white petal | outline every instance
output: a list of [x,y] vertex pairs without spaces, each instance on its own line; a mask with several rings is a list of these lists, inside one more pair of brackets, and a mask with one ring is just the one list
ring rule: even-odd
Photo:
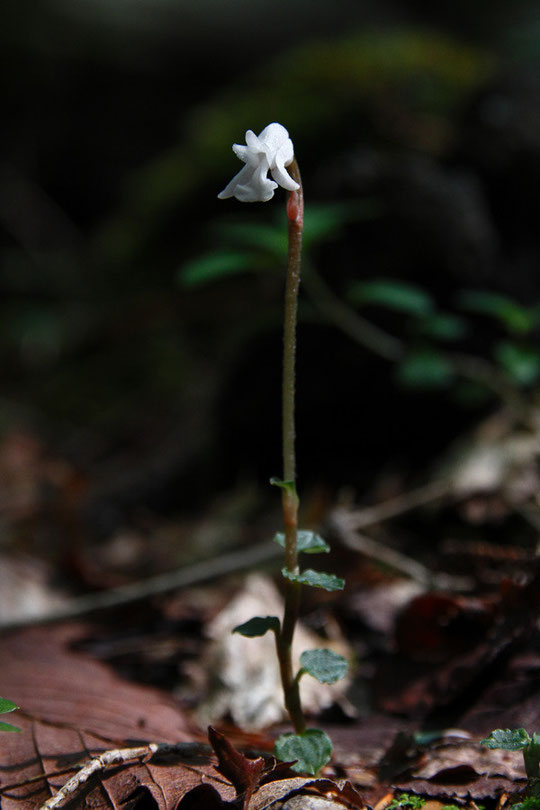
[[289,138],[288,130],[280,124],[275,122],[266,126],[260,134],[258,139],[261,141],[275,154],[280,148]]
[[262,145],[260,141],[260,137],[256,136],[252,130],[247,130],[245,134],[245,138],[248,149],[252,151],[259,152],[263,151]]
[[289,175],[284,166],[291,163],[294,157],[292,141],[289,138],[278,151],[275,157],[274,165],[271,169],[272,176],[280,186],[290,191],[297,190],[300,185]]
[[236,156],[245,163],[247,163],[249,159],[249,150],[247,146],[239,144],[233,144],[232,149]]
[[[251,129],[246,131],[246,145],[234,144],[232,148],[235,154],[246,164],[218,196],[222,200],[233,196],[244,202],[266,201],[272,198],[278,184],[290,191],[298,189],[298,185],[285,169],[294,159],[294,148],[287,131],[281,124],[274,122],[265,127],[258,137]],[[267,178],[270,170],[273,180]]]
[[298,190],[300,186],[288,173],[285,169],[276,166],[275,168],[271,169],[270,173],[279,186],[289,191]]
[[236,196],[236,187],[244,182],[248,184],[253,173],[253,168],[246,165],[237,173],[225,188],[217,195],[219,199],[225,199]]

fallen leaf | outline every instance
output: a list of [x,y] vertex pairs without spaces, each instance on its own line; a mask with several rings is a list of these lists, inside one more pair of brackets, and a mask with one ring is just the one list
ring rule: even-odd
[[[307,802],[307,796],[317,797],[325,800],[325,807],[340,808],[344,806],[355,809],[367,807],[361,796],[346,779],[335,782],[328,779],[319,779],[311,777],[292,777],[267,784],[260,787],[251,800],[249,810],[265,810],[277,802],[287,806],[292,798],[301,794],[301,798]],[[313,810],[322,809],[321,805],[311,803]],[[290,807],[294,810],[298,807],[304,806],[293,803]]]
[[35,628],[0,638],[0,655],[3,665],[0,675],[0,694],[9,695],[23,710],[15,713],[21,734],[0,735],[0,788],[2,810],[34,810],[58,791],[84,762],[106,750],[154,741],[174,744],[172,753],[111,767],[92,776],[73,796],[70,807],[117,808],[155,807],[164,810],[172,810],[186,793],[202,783],[210,782],[225,800],[234,798],[234,789],[215,773],[214,760],[198,731],[192,729],[177,704],[167,695],[155,689],[126,682],[104,665],[79,652],[73,652],[68,645],[84,633],[84,627],[74,625],[52,628]]
[[234,748],[224,735],[209,727],[208,734],[211,745],[218,758],[217,770],[232,783],[238,796],[242,795],[244,809],[248,806],[252,794],[258,785],[262,774],[265,768],[265,760],[261,757],[250,759]]

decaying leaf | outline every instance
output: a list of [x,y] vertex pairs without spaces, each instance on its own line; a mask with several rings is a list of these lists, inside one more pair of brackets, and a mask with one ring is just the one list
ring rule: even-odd
[[235,788],[237,795],[242,795],[244,808],[247,808],[252,794],[258,785],[265,767],[265,760],[261,757],[250,759],[234,748],[224,735],[209,726],[208,733],[210,742],[218,758],[217,770],[231,782]]
[[411,774],[417,778],[428,779],[438,778],[442,780],[452,769],[467,767],[477,776],[483,775],[502,776],[513,781],[525,778],[522,752],[515,752],[499,750],[489,750],[479,744],[468,742],[460,742],[435,747],[429,751],[429,756],[418,766],[412,769]]
[[213,785],[225,801],[234,797],[234,790],[215,772],[213,759],[199,732],[191,728],[175,702],[159,690],[125,682],[105,666],[80,653],[70,651],[67,644],[83,634],[83,627],[40,628],[18,632],[0,640],[0,657],[4,664],[0,671],[0,694],[9,694],[23,710],[14,715],[22,731],[16,735],[0,735],[0,800],[2,810],[34,810],[42,805],[79,771],[82,764],[103,751],[151,741],[179,744],[168,757],[150,757],[103,770],[88,779],[70,799],[72,808],[89,804],[94,808],[134,808],[143,806],[171,810],[188,791],[204,782]]
[[280,807],[290,807],[290,810],[297,810],[300,805],[296,801],[289,806],[289,802],[296,797],[301,797],[312,810],[324,810],[320,804],[307,802],[307,797],[323,799],[330,804],[323,805],[328,810],[332,807],[341,809],[344,805],[354,810],[366,808],[365,803],[361,796],[346,779],[335,782],[328,779],[318,779],[311,777],[292,777],[292,778],[275,781],[260,787],[251,800],[248,810],[265,810],[273,806]]

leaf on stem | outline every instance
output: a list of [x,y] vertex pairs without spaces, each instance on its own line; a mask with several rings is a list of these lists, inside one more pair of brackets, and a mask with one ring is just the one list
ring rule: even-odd
[[[310,530],[299,530],[297,533],[297,551],[300,553],[308,553],[312,554],[325,552],[326,553],[330,551],[330,547],[326,541],[319,535]],[[272,540],[285,549],[286,546],[285,533],[277,533]]]
[[19,707],[11,701],[7,699],[0,697],[0,713],[6,713],[11,712],[18,709]]
[[[4,698],[0,698],[0,714],[8,713],[14,711],[19,708],[16,704],[9,700]],[[7,732],[20,732],[21,729],[9,723],[4,722],[0,722],[0,731]]]
[[517,729],[497,729],[491,732],[489,736],[481,741],[482,744],[491,749],[501,749],[515,751],[526,748],[531,741],[528,732],[522,728]]
[[322,649],[307,650],[301,654],[300,661],[301,669],[313,677],[321,683],[326,683],[331,684],[341,679],[346,675],[348,667],[348,662],[344,657],[328,649]]
[[267,616],[265,617],[254,617],[246,622],[234,628],[233,632],[251,638],[265,635],[268,630],[271,630],[277,634],[280,630],[280,622],[277,616]]
[[276,741],[274,751],[277,758],[286,761],[296,761],[292,768],[295,772],[315,775],[329,760],[332,753],[332,742],[326,733],[319,729],[308,729],[302,734],[287,733],[280,736]]
[[343,590],[345,583],[344,579],[340,578],[335,575],[316,571],[309,569],[297,574],[288,570],[287,568],[282,568],[282,575],[287,579],[293,582],[297,582],[300,584],[321,588],[328,591],[332,591]]
[[270,484],[279,487],[287,492],[287,493],[296,497],[297,495],[296,490],[296,486],[294,481],[287,481],[279,479],[276,477],[271,477],[270,480]]

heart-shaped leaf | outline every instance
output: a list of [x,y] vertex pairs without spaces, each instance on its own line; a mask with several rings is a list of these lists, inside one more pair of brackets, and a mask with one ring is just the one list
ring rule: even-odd
[[303,652],[300,658],[301,669],[322,683],[332,684],[344,677],[348,668],[348,662],[344,657],[328,649],[316,649]]
[[328,591],[342,590],[345,584],[344,580],[332,574],[317,572],[311,569],[307,569],[302,572],[297,574],[292,572],[285,568],[282,568],[282,575],[291,581],[310,586],[321,588]]
[[319,729],[308,729],[302,734],[294,734],[290,733],[281,735],[276,741],[274,750],[277,758],[286,761],[297,760],[291,769],[297,772],[315,775],[329,760],[332,753],[332,742],[326,733]]
[[263,636],[269,629],[279,634],[280,626],[280,620],[275,616],[267,616],[265,617],[255,617],[240,625],[234,628],[233,633],[238,633],[249,638]]
[[[330,551],[330,547],[322,537],[312,531],[304,530],[299,530],[297,534],[297,549],[299,553],[326,553]],[[285,533],[277,533],[272,540],[285,549]]]

